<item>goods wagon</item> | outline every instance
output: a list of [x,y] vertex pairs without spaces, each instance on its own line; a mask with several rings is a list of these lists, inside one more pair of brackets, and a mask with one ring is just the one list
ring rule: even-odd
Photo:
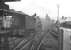
[[61,27],[59,28],[63,30],[63,34],[62,38],[63,38],[62,42],[62,46],[63,46],[62,50],[71,50],[71,21],[69,20],[70,21],[66,21],[60,24]]
[[[26,40],[29,40],[27,39],[28,37],[33,37],[29,35],[31,34],[31,31],[34,31],[35,30],[35,18],[33,16],[29,16],[30,15],[22,14],[20,12],[15,12],[15,11],[6,11],[6,10],[2,10],[2,11],[5,11],[3,12],[3,15],[0,16],[0,28],[1,30],[0,30],[0,41],[1,43],[0,43],[0,50],[2,49],[5,50],[6,49],[6,50],[10,50],[10,49],[13,50],[13,49],[10,48],[15,48],[20,43],[23,41],[24,44],[24,41],[26,39]],[[2,42],[2,40],[5,40]],[[13,47],[10,47],[10,46],[13,46]],[[22,40],[21,42],[20,40]],[[16,43],[15,43],[16,40]],[[19,40],[19,39],[21,39]],[[17,43],[18,42],[18,44]],[[7,32],[8,31],[8,32]],[[33,33],[32,33],[33,34]],[[1,36],[2,35],[2,36]],[[21,37],[22,37],[22,38]],[[26,37],[26,38],[25,38]],[[15,47],[14,46],[15,46]],[[4,49],[3,49],[4,48]]]
[[11,17],[15,20],[14,21],[12,25],[13,26],[15,26],[20,29],[34,29],[35,25],[35,18],[32,16],[27,15],[23,13],[23,14],[20,12],[8,12],[8,16],[13,16]]

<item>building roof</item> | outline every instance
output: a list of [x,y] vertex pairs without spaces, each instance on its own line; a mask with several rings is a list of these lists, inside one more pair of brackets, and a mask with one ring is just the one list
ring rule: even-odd
[[9,2],[18,1],[22,1],[20,0],[0,0],[0,2]]
[[17,14],[21,15],[30,16],[25,13],[20,11],[16,11],[12,9],[11,10],[1,9],[0,10],[4,10],[3,11],[8,13]]

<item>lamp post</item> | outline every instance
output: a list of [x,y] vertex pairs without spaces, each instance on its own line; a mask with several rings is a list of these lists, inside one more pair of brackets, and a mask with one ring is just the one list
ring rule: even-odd
[[[58,42],[59,40],[58,46],[59,44],[59,50],[63,50],[63,30],[59,31],[59,35]],[[58,13],[57,19],[58,23],[58,28],[60,27],[60,23],[59,19],[60,15],[59,17],[59,11],[60,5],[58,4],[57,3]],[[61,29],[57,29],[59,30]]]
[[57,21],[59,21],[59,10],[60,6],[61,5],[57,4],[58,12]]

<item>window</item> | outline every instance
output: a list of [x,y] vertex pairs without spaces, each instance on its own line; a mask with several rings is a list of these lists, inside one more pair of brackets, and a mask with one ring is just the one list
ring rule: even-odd
[[62,27],[71,29],[71,21],[67,21],[62,23],[59,25]]
[[12,21],[12,16],[6,16],[4,17],[3,18],[3,27],[7,28],[11,27]]

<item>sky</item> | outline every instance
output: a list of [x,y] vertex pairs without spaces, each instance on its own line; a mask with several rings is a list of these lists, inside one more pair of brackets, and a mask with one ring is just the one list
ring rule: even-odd
[[67,16],[65,17],[71,16],[71,8],[70,4],[71,6],[71,1],[69,0],[22,0],[19,2],[15,2],[5,3],[10,5],[10,9],[15,9],[17,11],[21,11],[28,14],[29,15],[33,15],[35,13],[42,18],[45,18],[45,15],[48,14],[51,18],[56,19],[56,18],[58,14],[58,10],[57,6],[59,3],[59,14],[60,18],[62,16]]

